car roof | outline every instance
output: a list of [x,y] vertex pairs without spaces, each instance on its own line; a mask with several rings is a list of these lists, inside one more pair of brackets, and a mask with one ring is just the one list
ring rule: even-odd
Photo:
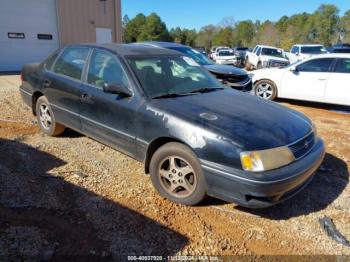
[[120,55],[125,56],[130,56],[151,55],[179,55],[180,53],[176,51],[159,47],[142,44],[118,44],[114,43],[108,44],[99,44],[91,43],[93,44],[86,43],[88,44],[78,44],[68,45],[65,47],[84,47],[99,48],[103,48],[108,50],[113,51]]
[[297,44],[293,46],[298,46],[303,47],[301,46],[309,47],[313,47],[324,46],[320,44]]

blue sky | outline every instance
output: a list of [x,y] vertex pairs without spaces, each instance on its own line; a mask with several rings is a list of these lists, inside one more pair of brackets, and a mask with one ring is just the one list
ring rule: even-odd
[[220,0],[216,1],[210,0],[122,0],[122,11],[123,15],[127,14],[131,19],[140,12],[147,15],[152,12],[156,12],[167,25],[169,29],[176,26],[199,29],[203,26],[209,24],[217,24],[221,22],[224,17],[233,17],[235,21],[245,20],[246,19],[259,20],[263,21],[268,19],[272,21],[278,20],[281,16],[286,15],[290,16],[297,13],[306,12],[312,13],[323,3],[335,4],[340,10],[341,16],[345,11],[350,10],[350,0],[259,0]]

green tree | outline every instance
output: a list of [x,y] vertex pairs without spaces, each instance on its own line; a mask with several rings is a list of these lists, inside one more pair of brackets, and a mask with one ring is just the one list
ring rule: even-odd
[[202,28],[198,34],[195,42],[197,46],[205,47],[206,50],[209,50],[213,45],[213,39],[216,34],[218,29],[213,25],[208,25],[203,27]]
[[146,17],[145,15],[140,13],[141,14],[136,15],[136,17],[130,20],[129,21],[125,26],[124,35],[125,42],[129,43],[132,42],[136,42],[138,39],[141,33],[146,22]]
[[166,26],[164,22],[161,19],[156,13],[151,13],[150,15],[146,17],[145,22],[145,24],[141,27],[141,31],[138,37],[137,36],[137,41],[166,41],[170,40],[170,36]]
[[328,5],[322,4],[314,14],[316,30],[316,39],[320,42],[327,46],[328,46],[332,45],[332,41],[336,36],[340,18],[339,17],[339,10],[336,6],[332,5]]
[[255,27],[254,23],[250,20],[245,20],[247,21],[242,21],[236,24],[234,31],[234,44],[237,46],[248,46],[252,45],[253,40],[255,36]]
[[213,43],[214,45],[231,46],[233,45],[233,30],[231,27],[227,27],[219,30],[219,32],[215,35],[213,39]]
[[341,19],[340,21],[340,25],[339,30],[341,40],[344,42],[350,43],[350,10],[348,10]]

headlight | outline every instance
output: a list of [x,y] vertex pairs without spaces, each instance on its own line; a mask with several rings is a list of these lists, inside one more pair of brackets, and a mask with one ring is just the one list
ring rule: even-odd
[[272,149],[257,151],[248,151],[240,153],[241,164],[243,169],[247,171],[257,172],[270,170],[278,168],[287,165],[296,160],[293,154],[288,147],[284,146]]

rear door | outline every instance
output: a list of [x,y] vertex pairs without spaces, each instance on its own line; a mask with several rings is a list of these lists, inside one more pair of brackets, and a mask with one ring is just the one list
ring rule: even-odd
[[121,62],[116,55],[106,50],[99,49],[95,49],[91,55],[83,88],[83,92],[81,102],[82,112],[81,110],[82,128],[84,133],[129,155],[135,156],[136,152],[135,146],[136,128],[134,128],[136,116],[136,112],[139,106],[139,100],[136,93],[131,97],[123,97],[116,94],[106,93],[102,90],[105,83],[121,85],[133,90],[128,76]]
[[350,58],[342,58],[337,60],[334,70],[331,74],[328,81],[325,94],[325,102],[346,105],[350,105]]
[[283,76],[282,83],[282,88],[279,95],[281,97],[303,100],[311,101],[324,102],[324,97],[325,91],[328,79],[330,75],[330,70],[334,61],[334,58],[320,58],[307,61],[298,65],[295,71],[286,70]]
[[43,82],[44,93],[51,105],[57,121],[75,130],[81,130],[81,125],[79,116],[81,109],[81,103],[80,99],[82,90],[82,83],[81,79],[83,74],[83,69],[85,65],[90,48],[86,47],[70,47],[64,49],[51,67],[45,70]]

